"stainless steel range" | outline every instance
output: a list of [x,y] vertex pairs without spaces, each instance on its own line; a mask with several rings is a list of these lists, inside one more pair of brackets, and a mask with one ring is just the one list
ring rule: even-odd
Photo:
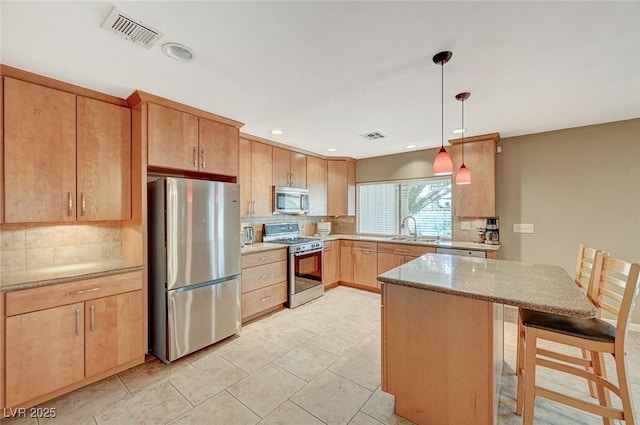
[[280,224],[265,224],[263,231],[263,242],[280,243],[289,245],[288,252],[288,308],[294,308],[323,295],[324,289],[322,278],[322,264],[323,244],[322,240],[299,237],[299,223],[282,223]]

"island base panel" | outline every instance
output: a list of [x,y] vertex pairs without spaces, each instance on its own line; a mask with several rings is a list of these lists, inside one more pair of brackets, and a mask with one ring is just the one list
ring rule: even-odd
[[503,341],[503,306],[490,302],[398,285],[383,283],[382,336],[383,389],[395,396],[395,413],[416,423],[433,425],[464,424],[490,425],[496,423],[502,369]]

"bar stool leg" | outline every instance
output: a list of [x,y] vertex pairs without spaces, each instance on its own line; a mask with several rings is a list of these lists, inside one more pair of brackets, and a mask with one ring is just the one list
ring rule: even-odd
[[536,370],[536,358],[537,332],[535,328],[525,328],[525,340],[526,340],[524,365],[525,364],[524,376],[525,380],[524,397],[524,410],[523,425],[533,425],[535,400]]
[[[589,392],[591,397],[595,398],[597,397],[596,386],[595,382],[591,381],[588,381]],[[591,359],[590,352],[583,348],[581,349],[582,353],[582,358],[585,359],[589,360]],[[590,372],[591,372],[591,368],[589,366],[585,366],[585,371]]]
[[615,356],[616,368],[620,392],[620,396],[625,418],[625,425],[636,425],[635,412],[631,395],[627,374],[625,354],[623,350],[619,350],[622,351]]
[[[591,358],[593,363],[593,371],[596,375],[606,379],[606,371],[604,367],[604,357],[603,353],[599,352],[589,352]],[[596,384],[596,388],[599,404],[606,407],[611,407],[611,403],[610,394],[609,390],[600,384]],[[603,425],[614,425],[613,419],[603,417]],[[589,381],[590,383],[593,381]]]

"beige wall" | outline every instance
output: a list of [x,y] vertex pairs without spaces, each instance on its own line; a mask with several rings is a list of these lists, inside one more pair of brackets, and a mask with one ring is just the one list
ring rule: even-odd
[[[611,255],[640,263],[640,119],[618,122],[502,139],[502,153],[497,155],[496,165],[497,185],[497,211],[500,221],[502,247],[499,253],[500,258],[528,262],[559,264],[573,276],[578,244],[583,243],[608,251]],[[436,153],[436,149],[358,160],[356,178],[357,182],[426,177],[432,175],[432,160]],[[535,234],[517,234],[512,231],[514,223],[533,223]],[[631,320],[640,325],[640,305]],[[454,239],[461,234],[454,229]]]
[[[640,263],[640,119],[503,139],[501,154],[497,156],[497,211],[500,218],[502,247],[499,258],[531,262],[559,264],[573,275],[578,244],[583,243],[608,251],[611,255]],[[514,223],[533,223],[535,234],[519,234],[512,231]],[[640,325],[640,307],[636,307],[632,321]]]

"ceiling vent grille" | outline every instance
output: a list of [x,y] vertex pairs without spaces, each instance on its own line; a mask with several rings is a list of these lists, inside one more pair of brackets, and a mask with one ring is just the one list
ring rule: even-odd
[[114,7],[103,23],[102,28],[112,32],[119,36],[139,45],[143,46],[149,49],[154,45],[165,35],[158,30],[140,20],[125,14]]
[[378,131],[374,131],[374,132],[365,133],[360,135],[360,137],[362,137],[367,140],[374,140],[381,139],[386,137],[385,135]]

